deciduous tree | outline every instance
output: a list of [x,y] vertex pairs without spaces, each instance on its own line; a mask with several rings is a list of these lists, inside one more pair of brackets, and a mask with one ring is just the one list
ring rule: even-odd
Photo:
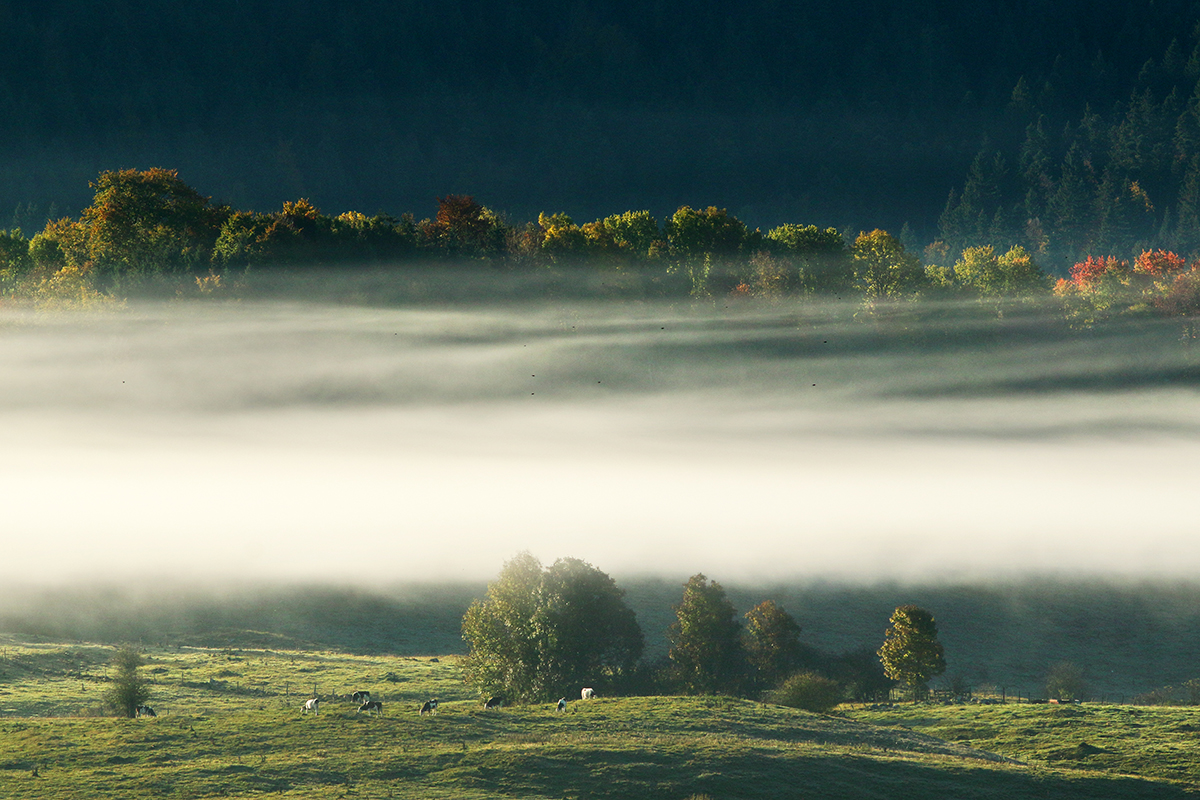
[[773,601],[767,599],[745,614],[744,645],[748,664],[754,671],[756,682],[762,686],[775,686],[798,667],[802,651],[799,639],[801,627],[791,616]]
[[129,169],[103,172],[91,186],[96,190],[92,204],[83,212],[81,222],[86,230],[89,255],[102,269],[113,271],[163,270],[183,266],[207,266],[221,225],[228,213],[227,209],[211,206],[208,200],[182,181],[174,170],[156,168],[144,171]]
[[465,680],[484,695],[501,695],[511,702],[545,701],[585,685],[613,685],[632,671],[642,653],[643,637],[633,612],[624,604],[623,593],[609,576],[584,561],[570,558],[560,559],[547,570],[531,555],[523,552],[505,564],[497,580],[489,585],[486,598],[472,603],[463,619],[462,630],[470,649],[464,664]]
[[937,627],[933,615],[928,611],[913,604],[897,607],[890,619],[890,626],[885,634],[885,641],[879,650],[878,655],[888,677],[907,685],[912,690],[914,699],[923,692],[929,679],[944,672],[946,668],[943,648],[938,639]]
[[736,612],[720,584],[715,581],[709,582],[703,574],[696,574],[686,583],[681,603],[675,606],[676,620],[669,628],[668,637],[671,644],[669,654],[674,678],[683,691],[693,694],[711,694],[737,691],[744,673],[745,659],[741,641],[741,630],[736,618]]
[[885,231],[877,229],[869,233],[862,233],[856,238],[852,251],[855,267],[855,279],[868,303],[910,295],[920,289],[923,283],[924,273],[919,258],[906,252],[899,240]]
[[106,705],[119,716],[134,717],[138,706],[145,704],[149,696],[149,687],[138,672],[144,661],[140,654],[130,647],[121,647],[114,655],[111,661],[113,671],[110,686],[105,696]]

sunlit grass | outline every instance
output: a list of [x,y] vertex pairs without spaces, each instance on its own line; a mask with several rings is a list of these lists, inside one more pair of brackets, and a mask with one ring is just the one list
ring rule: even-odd
[[[1193,712],[1177,709],[923,706],[825,716],[733,698],[605,698],[570,702],[564,714],[550,704],[486,711],[460,679],[456,658],[408,658],[249,649],[155,648],[145,653],[157,718],[132,720],[84,715],[96,712],[110,648],[86,644],[25,643],[1,637],[0,797],[156,797],[185,798],[274,796],[317,798],[638,798],[923,797],[1002,798],[1046,797],[1183,797],[1200,772],[1196,757],[1186,748]],[[385,703],[383,717],[366,716],[339,695],[366,688]],[[301,714],[300,705],[316,689],[323,699],[320,715]],[[418,716],[418,702],[436,695],[442,701],[438,715]],[[1081,740],[1107,752],[1077,757]],[[997,759],[989,750],[1025,764]]]

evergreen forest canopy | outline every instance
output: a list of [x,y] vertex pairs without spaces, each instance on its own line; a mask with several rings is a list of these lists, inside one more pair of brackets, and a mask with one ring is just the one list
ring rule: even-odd
[[922,244],[941,238],[953,251],[966,244],[1046,246],[1056,272],[1094,248],[1161,247],[1189,253],[1196,245],[1195,88],[1200,75],[1200,13],[1182,0],[1053,4],[1016,0],[892,4],[858,0],[825,8],[809,4],[577,2],[566,8],[531,0],[503,4],[309,3],[297,8],[259,0],[219,0],[196,8],[139,0],[110,8],[0,2],[0,146],[6,154],[0,208],[17,208],[17,224],[30,232],[56,216],[49,207],[82,208],[84,180],[113,165],[172,164],[240,207],[263,210],[302,195],[322,206],[397,211],[444,192],[485,196],[515,217],[534,216],[542,203],[584,218],[635,205],[662,214],[705,197],[764,229],[797,217],[839,227],[898,229],[908,219]]
[[723,209],[682,207],[661,223],[647,211],[626,211],[579,225],[566,213],[540,214],[537,220],[515,225],[465,194],[439,198],[437,217],[417,222],[410,213],[398,218],[351,211],[328,217],[306,199],[286,202],[277,213],[239,211],[214,203],[181,180],[173,169],[104,171],[94,183],[95,197],[78,220],[63,217],[27,240],[20,229],[0,233],[0,285],[10,298],[89,302],[128,278],[169,274],[193,275],[197,290],[204,295],[226,288],[231,278],[249,271],[292,266],[335,268],[373,264],[395,267],[441,261],[513,268],[592,269],[649,275],[654,291],[770,297],[804,293],[859,294],[866,305],[931,296],[976,298],[999,314],[1053,290],[1071,322],[1088,325],[1113,314],[1130,312],[1182,318],[1189,336],[1200,305],[1200,262],[1163,249],[1143,250],[1133,258],[1089,256],[1071,266],[1068,277],[1053,282],[1037,261],[1045,246],[966,244],[955,258],[943,239],[924,248],[926,264],[898,238],[881,229],[859,233],[851,242],[835,229],[788,223],[762,233]]

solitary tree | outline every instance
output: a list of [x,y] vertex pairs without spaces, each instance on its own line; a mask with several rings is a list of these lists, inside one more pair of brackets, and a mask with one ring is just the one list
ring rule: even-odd
[[111,710],[119,716],[134,717],[138,706],[145,704],[149,696],[149,688],[138,672],[144,660],[133,648],[127,646],[117,650],[110,662],[113,668],[113,677],[105,698],[106,703]]
[[463,619],[462,630],[470,649],[464,664],[464,679],[483,694],[503,696],[511,702],[546,701],[581,685],[612,684],[631,672],[642,654],[643,636],[632,611],[624,602],[623,593],[609,576],[584,561],[570,558],[558,560],[547,570],[531,555],[523,552],[505,564],[497,581],[489,585],[485,600],[472,602]]
[[879,650],[878,655],[888,677],[909,686],[915,699],[922,694],[929,679],[944,672],[946,668],[943,648],[938,639],[934,618],[929,611],[914,605],[897,607],[890,619],[890,626],[885,635],[885,641]]
[[745,659],[741,641],[741,630],[736,618],[736,612],[720,584],[714,581],[710,583],[703,574],[696,574],[686,583],[681,603],[674,607],[677,618],[667,631],[671,646],[669,656],[675,678],[683,691],[694,694],[712,694],[736,690],[744,673]]

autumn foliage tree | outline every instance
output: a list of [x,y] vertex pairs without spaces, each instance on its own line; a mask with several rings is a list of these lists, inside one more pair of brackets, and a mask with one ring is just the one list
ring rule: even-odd
[[438,208],[435,220],[422,223],[421,230],[425,245],[448,254],[471,257],[496,255],[504,248],[505,228],[494,213],[477,202],[472,195],[452,195],[437,198]]
[[163,271],[181,267],[207,266],[222,223],[229,213],[227,209],[210,205],[209,200],[180,180],[175,170],[155,168],[143,171],[129,169],[103,172],[91,186],[96,190],[92,204],[83,211],[81,223],[86,231],[88,255],[103,271],[118,272]]
[[915,700],[925,689],[929,679],[944,672],[946,668],[943,646],[938,639],[938,631],[933,615],[928,611],[913,604],[897,607],[889,620],[890,625],[885,634],[885,641],[877,653],[888,678],[902,683],[909,687]]
[[924,284],[924,272],[919,258],[905,251],[903,244],[895,237],[885,231],[877,229],[869,233],[860,233],[851,249],[854,265],[855,280],[868,303],[914,295]]

